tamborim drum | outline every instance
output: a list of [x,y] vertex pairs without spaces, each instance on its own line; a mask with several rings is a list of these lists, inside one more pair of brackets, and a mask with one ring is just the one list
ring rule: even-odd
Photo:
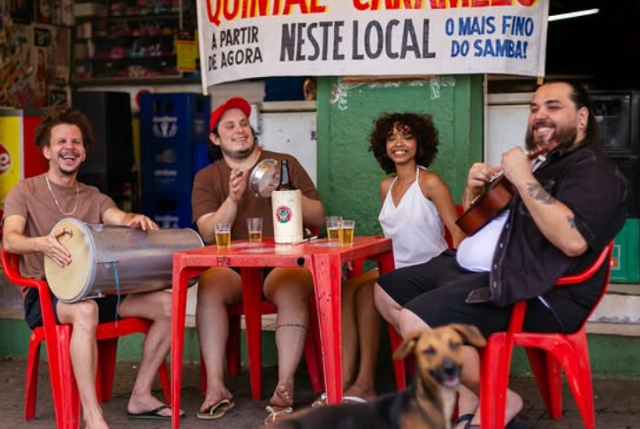
[[141,229],[99,224],[87,224],[72,218],[60,220],[53,229],[64,228],[67,232],[57,240],[71,253],[71,264],[62,268],[52,259],[45,257],[45,274],[51,290],[60,301],[69,303],[110,294],[138,293],[164,289],[171,286],[173,266],[173,252],[204,247],[203,239],[192,229],[166,229],[151,231],[142,231]]

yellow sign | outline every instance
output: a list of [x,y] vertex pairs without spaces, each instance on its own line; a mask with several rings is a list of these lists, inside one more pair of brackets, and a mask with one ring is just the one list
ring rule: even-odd
[[199,57],[199,47],[197,33],[189,35],[182,34],[181,33],[176,42],[177,48],[177,67],[182,72],[192,72],[199,71],[199,67],[197,67],[197,61]]
[[22,118],[17,116],[8,116],[4,117],[0,116],[0,210],[4,210],[4,199],[13,186],[18,183],[21,177],[20,159],[21,147],[20,141],[21,137],[21,122]]

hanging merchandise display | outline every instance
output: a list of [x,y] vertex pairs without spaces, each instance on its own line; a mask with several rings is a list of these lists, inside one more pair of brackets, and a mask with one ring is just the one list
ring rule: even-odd
[[81,80],[108,78],[138,78],[179,76],[176,40],[180,27],[180,4],[178,0],[145,0],[137,1],[127,0],[118,2],[103,2],[80,3],[74,5],[75,24],[74,51],[74,79]]

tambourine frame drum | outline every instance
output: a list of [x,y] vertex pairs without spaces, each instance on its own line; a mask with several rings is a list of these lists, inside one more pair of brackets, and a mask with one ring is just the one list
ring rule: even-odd
[[279,183],[280,182],[275,180],[279,172],[279,162],[274,159],[265,159],[256,164],[252,171],[249,178],[249,187],[256,197],[270,198],[271,192],[277,188]]
[[204,247],[203,239],[192,229],[165,229],[153,231],[142,231],[141,229],[99,224],[86,224],[76,219],[68,218],[60,221],[55,225],[54,229],[64,228],[65,234],[57,239],[71,254],[72,263],[64,268],[51,259],[45,256],[45,274],[51,290],[60,301],[70,303],[106,295],[136,293],[165,289],[171,287],[174,252]]

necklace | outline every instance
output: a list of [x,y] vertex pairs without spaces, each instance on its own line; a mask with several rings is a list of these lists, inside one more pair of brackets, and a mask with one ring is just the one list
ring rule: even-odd
[[77,182],[76,181],[75,188],[75,202],[73,208],[70,212],[67,212],[63,211],[57,199],[54,194],[49,180],[47,176],[45,176],[45,178],[47,185],[49,191],[60,213],[66,216],[69,216],[74,214],[77,208],[78,201],[79,197],[79,187]]

